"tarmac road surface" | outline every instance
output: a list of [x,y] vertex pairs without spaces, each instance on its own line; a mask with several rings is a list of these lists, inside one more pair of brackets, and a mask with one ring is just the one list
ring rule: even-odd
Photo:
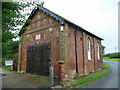
[[[120,81],[120,78],[117,77],[120,75],[120,72],[118,72],[118,65],[120,65],[120,62],[117,62],[117,61],[106,61],[104,60],[104,62],[107,62],[111,66],[111,70],[110,73],[107,76],[105,76],[102,78],[96,81],[95,81],[91,83],[90,84],[82,88],[120,88],[120,85],[118,85],[118,81]],[[119,73],[119,75],[118,74]],[[120,67],[120,66],[119,67]]]

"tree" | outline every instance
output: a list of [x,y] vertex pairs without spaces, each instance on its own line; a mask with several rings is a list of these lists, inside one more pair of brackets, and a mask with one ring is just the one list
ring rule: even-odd
[[105,54],[105,49],[106,47],[102,45],[102,54]]
[[[35,2],[25,2],[21,1],[23,2],[17,1],[19,2],[2,2],[2,57],[5,58],[12,58],[14,56],[13,53],[14,50],[13,49],[18,47],[18,40],[17,42],[13,41],[13,37],[14,38],[18,37],[18,33],[20,29],[19,25],[20,26],[23,25],[26,21],[27,18],[34,7],[41,5],[43,5],[43,1],[41,4],[41,1]],[[25,11],[27,10],[28,12]]]

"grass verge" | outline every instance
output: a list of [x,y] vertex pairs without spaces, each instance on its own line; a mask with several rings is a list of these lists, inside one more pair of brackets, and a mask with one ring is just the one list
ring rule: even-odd
[[92,82],[97,80],[108,74],[110,71],[110,65],[104,62],[103,64],[104,68],[104,69],[98,71],[88,75],[82,76],[76,76],[73,80],[69,80],[65,81],[64,87],[67,88],[80,88],[87,85]]
[[11,70],[11,66],[2,66],[2,69],[9,70],[10,71]]
[[103,58],[103,60],[114,61],[120,61],[120,58],[105,58],[107,57]]

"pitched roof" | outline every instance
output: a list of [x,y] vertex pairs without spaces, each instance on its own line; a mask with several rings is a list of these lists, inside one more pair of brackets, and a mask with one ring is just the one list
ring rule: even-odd
[[[76,29],[84,32],[85,32],[90,35],[94,36],[99,39],[102,40],[103,40],[103,39],[93,34],[79,26],[68,20],[64,18],[59,15],[58,15],[55,13],[45,8],[46,7],[39,6],[39,8],[38,6],[36,10],[36,8],[33,10],[28,18],[29,19],[31,19],[38,10],[42,10],[44,12],[48,15],[49,15],[54,18],[58,21],[59,21],[61,25],[65,25],[63,24],[67,23],[71,25],[76,28],[78,28]],[[23,32],[24,33],[23,27],[24,29],[27,25],[28,26],[29,23],[25,23],[19,33],[20,36]]]

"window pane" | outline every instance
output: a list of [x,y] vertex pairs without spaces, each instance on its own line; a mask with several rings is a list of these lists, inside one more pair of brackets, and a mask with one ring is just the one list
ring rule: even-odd
[[91,43],[89,38],[87,41],[88,54],[88,60],[91,60]]
[[99,61],[100,59],[100,55],[99,50],[100,52],[99,47],[99,42],[97,45],[97,49],[98,53],[97,51],[98,59]]
[[36,40],[37,40],[41,38],[40,34],[37,34],[36,36]]

